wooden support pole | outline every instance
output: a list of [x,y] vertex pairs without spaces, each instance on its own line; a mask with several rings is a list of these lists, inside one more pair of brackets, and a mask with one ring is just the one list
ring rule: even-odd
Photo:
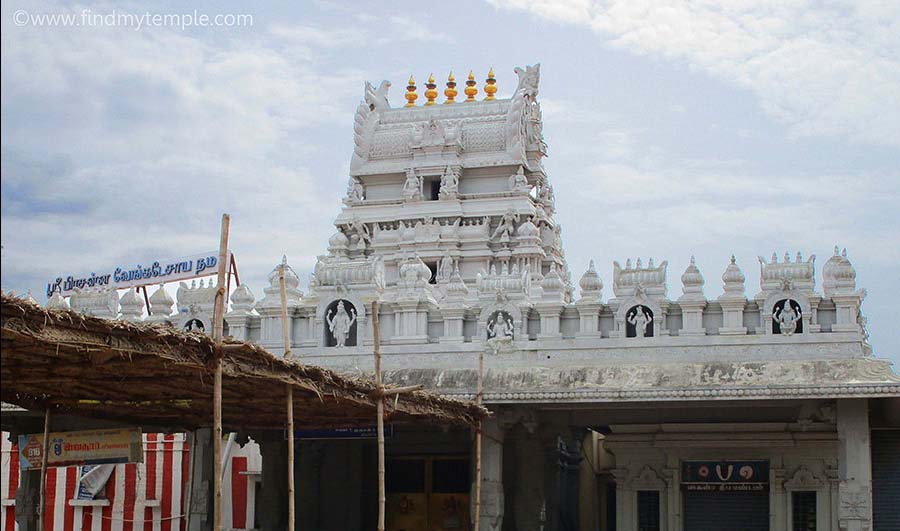
[[[217,349],[214,376],[214,392],[213,433],[214,461],[213,478],[214,488],[213,527],[214,531],[222,530],[222,423],[222,369],[221,350]],[[217,287],[213,315],[212,338],[217,345],[221,345],[224,329],[224,321],[225,307],[227,303],[226,282],[226,276],[228,264],[228,246],[230,219],[229,214],[223,214],[222,219],[218,263]]]
[[[295,526],[295,509],[294,440],[293,384],[287,384],[286,392],[287,434],[287,457],[288,465],[287,469],[288,501],[287,530],[293,531]],[[287,264],[283,262],[280,267],[279,272],[281,307],[281,315],[284,357],[289,360],[292,356],[288,322],[285,271]]]
[[374,368],[376,388],[377,393],[381,395],[377,399],[376,405],[377,421],[377,438],[378,490],[378,508],[377,531],[385,531],[385,508],[386,500],[385,477],[385,448],[384,425],[384,392],[381,371],[380,335],[378,317],[378,301],[372,301],[372,316],[374,347]]
[[[44,511],[46,483],[46,475],[49,447],[49,434],[50,412],[48,407],[45,412],[43,438],[42,445],[41,464],[40,475],[41,473],[38,513],[38,531],[43,531],[44,527]],[[13,456],[13,458],[18,458],[18,456]]]
[[[482,482],[482,420],[479,420],[476,433],[475,466],[475,493],[473,527],[473,531],[479,531],[480,527],[481,498]],[[483,387],[483,376],[484,354],[483,350],[479,351],[476,403],[479,407],[482,403]]]

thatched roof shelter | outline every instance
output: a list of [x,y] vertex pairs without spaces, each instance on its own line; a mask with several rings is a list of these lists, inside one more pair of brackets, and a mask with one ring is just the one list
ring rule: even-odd
[[[222,419],[225,429],[282,429],[285,425],[286,384],[292,384],[296,428],[371,425],[376,416],[375,383],[366,379],[348,379],[328,370],[277,357],[255,344],[226,340],[220,349],[206,334],[176,330],[168,325],[135,323],[89,317],[70,310],[48,310],[26,300],[2,294],[2,362],[0,366],[0,400],[29,409],[46,409],[77,416],[172,428],[187,429],[211,425],[213,413],[213,367],[216,355],[222,357],[223,375]],[[386,419],[391,422],[427,422],[474,425],[488,413],[472,403],[443,398],[427,391],[413,391],[392,396],[386,400]]]

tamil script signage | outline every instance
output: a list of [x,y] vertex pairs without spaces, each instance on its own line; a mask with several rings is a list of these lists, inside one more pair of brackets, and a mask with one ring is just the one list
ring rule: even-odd
[[202,253],[173,259],[151,261],[147,263],[123,264],[98,273],[59,276],[47,284],[47,296],[50,297],[55,291],[66,297],[77,290],[88,290],[98,288],[109,288],[118,289],[190,279],[215,274],[218,266],[218,251]]
[[[309,429],[295,430],[295,438],[300,439],[314,440],[333,439],[373,439],[377,438],[377,428],[374,424],[370,426],[352,427],[342,427],[327,429]],[[393,436],[393,425],[385,425],[384,430],[386,439]]]
[[[93,464],[140,463],[143,459],[143,448],[141,430],[138,428],[61,432],[50,432],[49,437],[49,450],[47,458],[47,466],[63,466]],[[28,435],[20,435],[18,441],[20,464],[22,470],[41,467],[43,452],[43,434],[32,434]]]
[[683,489],[691,491],[718,491],[722,492],[733,491],[767,491],[769,483],[769,461],[683,461],[682,466],[682,475],[681,480]]

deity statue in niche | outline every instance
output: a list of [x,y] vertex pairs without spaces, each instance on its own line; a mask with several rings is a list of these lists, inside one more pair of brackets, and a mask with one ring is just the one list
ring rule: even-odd
[[343,301],[339,301],[336,310],[329,311],[326,319],[329,329],[335,341],[337,347],[344,347],[350,334],[351,328],[355,322],[357,317],[355,310],[351,308],[350,313],[347,312]]
[[652,315],[642,306],[637,306],[633,314],[628,319],[628,323],[634,325],[635,331],[635,337],[642,338],[647,336],[648,326],[652,323],[653,319]]
[[779,325],[781,334],[785,336],[792,336],[796,331],[802,315],[793,306],[790,300],[785,300],[783,306],[775,311],[773,317],[778,324]]
[[502,217],[498,226],[492,235],[491,240],[499,238],[502,240],[507,240],[515,234],[516,225],[519,221],[519,215],[509,208],[506,213]]
[[513,338],[513,325],[509,316],[504,312],[498,312],[493,322],[488,324],[488,331],[491,339],[498,339]]

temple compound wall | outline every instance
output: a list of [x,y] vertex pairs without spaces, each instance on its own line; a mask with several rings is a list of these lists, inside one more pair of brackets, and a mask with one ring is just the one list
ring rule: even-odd
[[[867,292],[856,285],[856,272],[846,250],[835,247],[823,263],[797,252],[757,257],[760,290],[756,294],[745,291],[747,257],[722,257],[712,289],[694,258],[680,276],[681,295],[670,299],[668,261],[638,258],[614,262],[606,282],[593,262],[577,279],[567,265],[553,184],[541,161],[546,154],[539,94],[540,65],[517,68],[518,83],[509,98],[496,98],[497,82],[491,72],[481,90],[471,73],[460,96],[451,73],[441,103],[433,76],[425,85],[423,105],[412,77],[406,87],[404,108],[390,107],[388,82],[368,84],[354,116],[353,150],[343,210],[305,288],[285,258],[273,268],[260,298],[243,284],[231,293],[226,333],[282,353],[280,274],[285,272],[291,349],[296,359],[357,375],[373,372],[373,302],[377,302],[384,379],[396,385],[420,384],[446,395],[470,400],[475,394],[479,354],[484,354],[484,399],[495,415],[484,427],[481,521],[483,529],[526,530],[874,530],[897,529],[891,512],[899,496],[896,443],[900,420],[900,380],[888,361],[874,357],[861,308]],[[388,442],[388,526],[392,529],[466,529],[472,517],[472,433],[397,426]],[[369,529],[374,521],[374,446],[370,440],[301,441],[298,446],[298,525],[318,529]],[[214,285],[181,284],[175,301],[160,289],[150,299],[151,320],[210,330]],[[144,302],[133,293],[90,292],[49,301],[98,315],[143,320]],[[283,436],[254,436],[263,450],[262,499],[270,500],[262,528],[281,526],[279,472],[284,467]]]

